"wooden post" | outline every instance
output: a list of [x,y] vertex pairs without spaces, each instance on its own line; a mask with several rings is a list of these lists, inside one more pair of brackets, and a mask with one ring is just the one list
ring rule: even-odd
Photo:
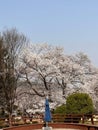
[[84,115],[82,115],[82,122],[84,125],[84,119],[85,119]]
[[93,115],[91,115],[91,123],[94,124]]

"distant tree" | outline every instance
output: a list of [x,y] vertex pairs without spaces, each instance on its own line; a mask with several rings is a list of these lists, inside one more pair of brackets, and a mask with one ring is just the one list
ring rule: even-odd
[[0,78],[0,85],[2,93],[1,92],[2,96],[2,100],[3,102],[1,104],[3,108],[4,106],[4,109],[9,113],[9,117],[10,119],[13,111],[13,110],[16,97],[16,95],[17,83],[19,78],[19,74],[17,68],[17,60],[21,50],[24,44],[27,43],[27,39],[23,34],[17,33],[19,32],[15,29],[10,29],[12,30],[6,30],[1,33],[1,40],[0,40],[2,44],[0,44],[1,46],[0,45],[1,52],[0,50],[0,55],[2,58],[0,60],[2,60],[2,62],[0,64],[2,66],[0,71],[1,71]]
[[76,93],[72,94],[67,97],[66,104],[66,113],[69,114],[92,114],[94,112],[94,108],[92,100],[88,94],[84,93]]
[[3,93],[3,88],[2,90],[3,86],[2,82],[1,79],[2,81],[2,76],[4,73],[4,58],[6,50],[3,45],[3,40],[1,36],[0,37],[0,104],[1,108],[4,102]]

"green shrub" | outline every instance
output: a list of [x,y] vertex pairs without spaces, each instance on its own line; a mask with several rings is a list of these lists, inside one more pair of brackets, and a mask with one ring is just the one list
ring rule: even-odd
[[60,114],[66,114],[66,105],[64,104],[60,106],[59,106],[54,110],[54,114],[57,114],[55,113]]
[[68,122],[79,123],[80,122],[81,116],[78,114],[82,114],[86,115],[87,118],[91,116],[90,113],[91,115],[94,111],[93,103],[91,98],[90,98],[88,94],[84,93],[75,93],[73,94],[72,94],[67,97],[66,104],[66,114],[71,114],[71,117],[66,117],[65,122],[70,121]]
[[88,94],[84,93],[76,93],[72,94],[67,97],[66,104],[66,113],[69,114],[92,114],[94,110],[92,99],[90,98]]

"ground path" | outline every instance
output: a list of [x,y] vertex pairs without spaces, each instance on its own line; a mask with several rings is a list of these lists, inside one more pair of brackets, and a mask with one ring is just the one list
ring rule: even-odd
[[[67,128],[53,128],[49,130],[79,130],[81,129],[77,129]],[[41,129],[33,129],[36,130],[43,130]],[[45,128],[44,130],[46,130]]]

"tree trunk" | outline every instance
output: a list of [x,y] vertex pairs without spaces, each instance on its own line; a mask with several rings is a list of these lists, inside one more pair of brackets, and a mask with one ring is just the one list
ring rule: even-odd
[[9,127],[13,126],[12,125],[12,115],[13,114],[9,113]]

